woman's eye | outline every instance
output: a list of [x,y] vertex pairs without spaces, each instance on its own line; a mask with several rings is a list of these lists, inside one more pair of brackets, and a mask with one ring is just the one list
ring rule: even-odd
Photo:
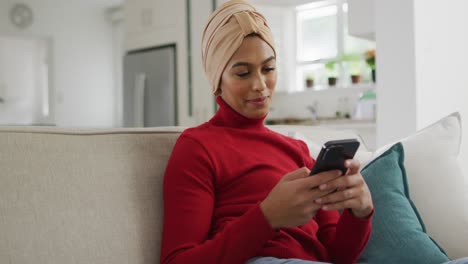
[[243,72],[241,73],[237,73],[237,76],[241,77],[245,77],[250,73],[248,72]]
[[268,67],[267,69],[266,67],[264,71],[269,72],[276,70],[275,69],[275,67]]

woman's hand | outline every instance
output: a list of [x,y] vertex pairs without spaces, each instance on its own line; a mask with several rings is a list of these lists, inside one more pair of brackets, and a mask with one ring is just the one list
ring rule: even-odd
[[348,169],[346,176],[337,178],[329,182],[320,185],[319,189],[323,191],[336,191],[315,200],[316,203],[321,205],[322,210],[338,210],[347,208],[351,209],[353,215],[359,218],[366,218],[373,210],[373,204],[370,192],[368,187],[359,171],[360,163],[356,160],[346,160],[345,165]]
[[304,167],[285,175],[272,190],[260,205],[260,207],[265,217],[273,228],[288,227],[293,227],[305,224],[313,218],[322,205],[313,201],[334,191],[334,189],[326,189],[322,190],[317,187],[326,183],[327,184],[341,176],[341,172],[337,170],[320,173],[313,176],[309,176],[310,170]]

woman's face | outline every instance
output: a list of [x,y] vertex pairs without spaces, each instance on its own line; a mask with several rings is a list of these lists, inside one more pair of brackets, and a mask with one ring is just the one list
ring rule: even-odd
[[260,37],[252,36],[244,39],[242,44],[228,63],[222,75],[220,87],[221,91],[220,95],[227,104],[232,107],[235,111],[248,118],[260,118],[268,114],[269,108],[276,84],[277,79],[276,62],[273,49],[264,41]]

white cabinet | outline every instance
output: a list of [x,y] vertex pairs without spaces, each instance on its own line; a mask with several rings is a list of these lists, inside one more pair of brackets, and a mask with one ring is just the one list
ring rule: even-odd
[[348,30],[350,35],[371,40],[375,40],[375,11],[374,4],[375,0],[348,0]]

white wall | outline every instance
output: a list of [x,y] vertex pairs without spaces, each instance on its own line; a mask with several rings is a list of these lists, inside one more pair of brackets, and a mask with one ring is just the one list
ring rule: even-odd
[[[417,127],[422,128],[451,112],[460,111],[462,118],[462,125],[466,126],[468,119],[468,77],[466,64],[468,57],[468,36],[466,27],[468,20],[466,13],[468,9],[468,1],[464,0],[439,1],[431,0],[414,0],[416,68],[417,115]],[[462,163],[468,172],[468,130],[464,129],[460,156]]]
[[23,36],[40,36],[49,37],[52,41],[52,63],[53,77],[52,84],[56,92],[56,118],[55,122],[57,126],[109,127],[114,125],[114,95],[112,36],[112,29],[111,24],[106,18],[104,9],[92,1],[30,0],[21,1],[33,9],[35,19],[33,25],[25,30],[17,30],[9,21],[8,12],[13,4],[18,1],[2,0],[0,4],[0,34],[5,34]]
[[[468,76],[465,65],[468,57],[468,37],[466,33],[468,2],[464,0],[438,1],[434,0],[376,0],[376,37],[378,48],[377,56],[378,82],[377,92],[378,96],[378,144],[381,145],[406,136],[455,111],[459,111],[462,116],[462,126],[467,124],[468,116],[468,105],[466,101],[468,97]],[[468,170],[468,130],[464,129],[460,157],[461,162]],[[398,19],[393,15],[398,13]]]
[[[378,123],[377,130],[377,144],[381,145],[398,139],[408,135],[416,131],[416,95],[415,86],[414,35],[413,8],[412,1],[404,0],[396,0],[392,1],[382,0],[375,0],[376,14],[375,13],[377,53],[376,59],[377,79],[377,119]],[[399,14],[397,19],[395,19],[395,14]]]
[[201,44],[204,27],[208,20],[208,19],[212,12],[212,1],[207,0],[203,1],[199,0],[191,0],[191,21],[190,25],[191,29],[192,67],[192,79],[193,99],[194,105],[193,120],[194,124],[200,124],[210,119],[213,115],[215,111],[214,104],[215,106],[215,97],[212,92],[209,82],[204,72],[202,61],[202,49]]

